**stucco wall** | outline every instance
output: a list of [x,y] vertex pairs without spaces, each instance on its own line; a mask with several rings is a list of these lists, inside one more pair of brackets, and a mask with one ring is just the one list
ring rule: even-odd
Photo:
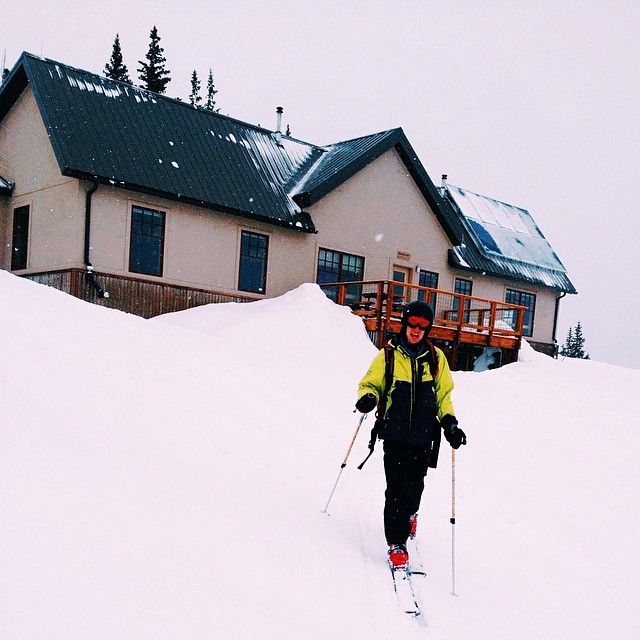
[[[390,150],[325,197],[309,210],[319,232],[315,238],[315,245],[358,255],[365,257],[365,279],[387,279],[391,277],[393,264],[410,267],[415,271],[416,266],[441,273],[441,285],[447,285],[451,278],[451,274],[447,267],[447,251],[451,244],[395,150]],[[411,255],[409,260],[398,258],[398,252]]]
[[542,287],[536,287],[528,283],[494,278],[468,272],[460,271],[458,276],[473,281],[473,290],[472,295],[493,300],[505,301],[507,288],[536,295],[536,303],[534,319],[533,335],[526,338],[538,342],[546,342],[551,343],[553,339],[553,327],[555,311],[556,297],[557,293]]
[[[306,268],[298,269],[304,261],[300,256],[307,251],[304,234],[192,206],[129,192],[101,185],[93,197],[91,236],[91,261],[96,271],[105,271],[118,275],[136,275],[129,272],[129,247],[132,206],[137,205],[165,212],[165,233],[164,264],[162,280],[175,284],[229,292],[237,292],[241,231],[248,230],[269,236],[266,296],[278,296],[313,277],[313,258],[306,259]],[[145,278],[152,280],[157,278],[145,274]]]
[[[456,276],[473,281],[473,296],[504,301],[507,288],[536,294],[536,307],[532,340],[551,343],[555,308],[555,293],[544,288],[518,282],[489,277],[448,267],[448,253],[451,243],[396,152],[390,150],[313,206],[310,211],[319,232],[315,237],[314,260],[319,246],[365,257],[365,280],[391,279],[394,264],[410,268],[413,283],[418,284],[417,268],[439,273],[438,287],[453,292]],[[398,253],[410,255],[409,259],[398,258]]]
[[29,233],[29,245],[27,271],[33,271],[81,266],[83,262],[84,214],[84,194],[78,180],[62,177],[31,89],[26,88],[0,126],[0,174],[15,184],[11,198],[7,198],[3,213],[4,222],[2,228],[5,250],[2,259],[2,266],[8,270],[11,264],[10,251],[12,232],[13,210],[27,204],[30,208]]
[[[365,257],[365,280],[391,279],[394,264],[409,268],[410,282],[418,283],[417,268],[439,273],[439,289],[453,290],[456,275],[473,281],[473,296],[504,300],[507,287],[537,294],[533,341],[551,342],[556,294],[545,289],[456,270],[448,266],[447,257],[451,243],[395,150],[390,150],[308,209],[319,233],[308,234],[101,185],[93,196],[90,258],[95,270],[118,275],[137,276],[129,271],[129,241],[132,206],[139,205],[166,212],[163,282],[232,293],[237,292],[241,231],[250,230],[269,236],[269,253],[266,296],[278,296],[304,282],[315,282],[319,247]],[[27,272],[83,266],[85,195],[91,184],[62,177],[32,93],[27,88],[0,126],[0,175],[15,183],[14,194],[0,205],[0,238],[4,238],[0,265],[10,269],[11,220],[14,208],[25,205],[30,206],[30,246]]]

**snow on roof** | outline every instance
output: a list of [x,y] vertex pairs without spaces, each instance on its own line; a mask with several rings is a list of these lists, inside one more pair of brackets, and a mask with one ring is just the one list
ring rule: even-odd
[[527,210],[447,183],[446,191],[450,199],[463,217],[469,233],[481,255],[473,261],[469,247],[456,247],[453,252],[461,267],[471,263],[472,267],[492,264],[506,275],[574,293],[575,291],[567,276],[566,269],[530,214]]

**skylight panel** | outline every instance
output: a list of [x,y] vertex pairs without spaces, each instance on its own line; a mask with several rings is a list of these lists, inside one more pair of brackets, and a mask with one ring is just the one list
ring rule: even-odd
[[519,233],[523,233],[528,235],[532,235],[530,231],[525,222],[524,218],[530,218],[529,214],[524,210],[520,209],[516,207],[507,207],[506,212],[510,219],[513,227],[515,231]]
[[492,213],[497,225],[504,229],[511,231],[515,231],[510,218],[507,212],[508,207],[499,201],[488,199],[486,201],[488,207]]
[[497,225],[499,226],[492,210],[488,205],[487,199],[470,192],[466,193],[467,198],[473,205],[478,214],[480,220],[486,223]]
[[481,220],[481,218],[473,203],[469,199],[465,191],[457,187],[451,187],[450,192],[459,208],[466,217]]

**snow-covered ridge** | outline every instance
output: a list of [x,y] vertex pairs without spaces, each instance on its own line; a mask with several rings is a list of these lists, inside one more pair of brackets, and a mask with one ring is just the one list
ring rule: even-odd
[[524,349],[521,362],[485,373],[456,373],[455,405],[470,443],[456,454],[456,597],[451,596],[450,458],[447,448],[428,480],[417,539],[429,574],[417,587],[429,626],[428,631],[403,618],[394,603],[385,556],[381,511],[384,486],[380,448],[361,472],[355,468],[365,456],[371,420],[365,421],[332,502],[329,517],[321,513],[357,423],[353,408],[357,383],[375,353],[358,318],[329,301],[316,285],[305,285],[277,299],[245,304],[212,305],[148,320],[91,305],[0,270],[0,326],[4,340],[1,376],[0,519],[0,637],[20,640],[109,638],[154,639],[265,638],[386,640],[391,637],[448,639],[630,638],[636,633],[639,555],[634,535],[640,526],[637,501],[639,441],[635,404],[640,372],[591,361],[555,361]]

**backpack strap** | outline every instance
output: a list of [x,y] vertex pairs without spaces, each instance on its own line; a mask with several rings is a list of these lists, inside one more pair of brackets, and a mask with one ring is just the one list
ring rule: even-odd
[[428,354],[427,357],[429,365],[431,375],[435,384],[435,380],[438,374],[439,368],[439,359],[435,347],[431,341],[426,341],[426,345],[428,350]]
[[380,428],[383,424],[387,398],[389,393],[393,378],[394,365],[395,361],[394,354],[394,348],[390,345],[384,346],[385,360],[385,386],[381,397],[377,405],[376,414],[376,419],[370,435],[370,440],[368,444],[369,452],[366,458],[358,467],[360,471],[373,453]]

